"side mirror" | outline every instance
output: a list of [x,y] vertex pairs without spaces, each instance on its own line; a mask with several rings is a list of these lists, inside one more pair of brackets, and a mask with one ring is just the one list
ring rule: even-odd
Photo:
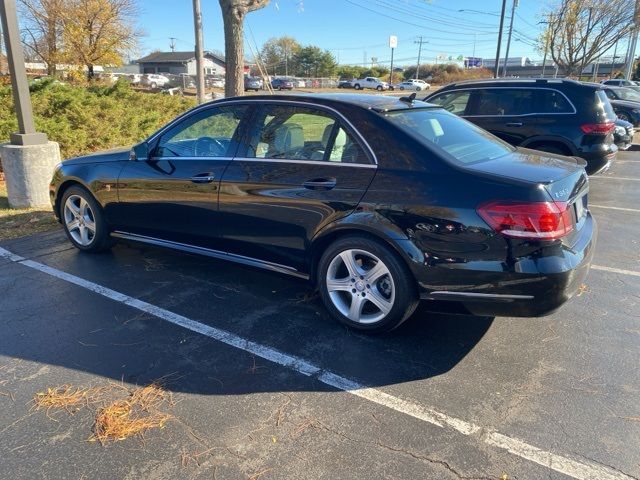
[[143,161],[147,160],[149,156],[149,148],[147,142],[142,142],[133,146],[130,152],[130,160],[134,160]]

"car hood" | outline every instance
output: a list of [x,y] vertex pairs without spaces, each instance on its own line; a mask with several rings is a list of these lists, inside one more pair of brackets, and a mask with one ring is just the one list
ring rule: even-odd
[[87,155],[64,160],[62,164],[69,165],[73,165],[82,164],[112,162],[117,161],[128,160],[130,155],[131,147],[120,147],[94,153]]
[[613,107],[614,106],[625,107],[633,109],[640,109],[640,102],[629,101],[625,100],[609,100]]

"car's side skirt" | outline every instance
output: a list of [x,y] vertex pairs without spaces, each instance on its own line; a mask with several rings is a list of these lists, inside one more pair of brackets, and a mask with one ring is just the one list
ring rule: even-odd
[[309,275],[299,271],[292,267],[226,252],[162,239],[120,231],[115,231],[110,234],[113,237],[154,245],[206,256],[218,259],[226,260],[242,264],[282,273],[307,280],[309,279]]
[[422,294],[420,298],[427,299],[433,299],[451,301],[472,301],[503,302],[511,302],[519,300],[533,300],[535,296],[527,295],[488,294],[484,293],[451,291],[433,291],[433,292]]

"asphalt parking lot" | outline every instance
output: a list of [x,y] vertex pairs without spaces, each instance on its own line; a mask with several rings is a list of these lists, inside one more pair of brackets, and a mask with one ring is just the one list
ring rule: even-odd
[[[122,243],[107,254],[85,255],[72,248],[61,231],[0,243],[0,425],[0,466],[14,478],[188,478],[251,479],[302,478],[555,479],[626,480],[640,477],[640,148],[620,154],[609,172],[592,178],[589,203],[600,228],[594,266],[580,295],[550,317],[535,319],[467,317],[430,314],[423,306],[398,331],[373,338],[350,332],[331,320],[305,283],[269,272],[132,243]],[[150,430],[143,438],[130,438],[105,445],[89,441],[95,413],[89,406],[73,414],[33,409],[33,395],[59,385],[89,386],[118,382],[125,385],[144,385],[160,379],[174,399],[165,409],[172,416],[163,429]]]

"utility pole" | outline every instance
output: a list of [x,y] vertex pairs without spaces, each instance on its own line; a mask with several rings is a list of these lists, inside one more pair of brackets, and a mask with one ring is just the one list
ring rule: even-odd
[[421,58],[421,51],[423,43],[428,43],[428,41],[423,39],[423,36],[419,36],[418,38],[419,39],[414,41],[415,44],[419,44],[419,49],[418,53],[417,66],[415,79],[419,79],[420,60]]
[[175,42],[176,38],[174,37],[169,37],[170,41],[170,50],[173,52],[175,52]]
[[617,53],[618,41],[616,41],[614,48],[613,58],[612,60],[611,67],[609,73],[609,78],[611,78],[613,77],[613,73],[615,66],[615,62],[617,57]]
[[636,0],[634,18],[634,23],[627,61],[625,78],[629,81],[632,77],[632,73],[635,56],[636,47],[637,47],[638,34],[640,27],[640,0]]
[[506,0],[503,0],[502,3],[501,13],[499,27],[499,31],[497,45],[495,64],[494,71],[494,78],[499,78],[499,64],[501,44],[503,32],[504,21],[506,5]]
[[543,59],[542,76],[544,79],[545,74],[547,54],[549,47],[550,38],[553,27],[553,14],[549,12],[548,16],[548,20],[547,22],[548,26],[545,35],[545,47]]
[[194,27],[195,39],[196,72],[196,83],[197,103],[200,104],[205,101],[205,82],[204,84],[203,48],[202,17],[200,0],[193,0]]
[[393,77],[394,73],[393,69],[394,51],[397,46],[397,36],[393,35],[392,34],[389,38],[389,45],[391,49],[391,54],[390,73],[389,82],[392,87],[393,84]]
[[512,35],[514,18],[515,14],[515,10],[518,5],[518,0],[513,0],[511,13],[510,24],[506,49],[505,58],[503,66],[503,77],[506,77],[508,57],[509,55],[510,46]]

